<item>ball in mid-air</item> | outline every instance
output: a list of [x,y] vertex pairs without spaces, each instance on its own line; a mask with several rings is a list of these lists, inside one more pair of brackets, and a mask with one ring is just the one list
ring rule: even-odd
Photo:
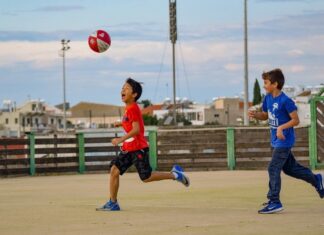
[[105,52],[110,46],[111,44],[111,40],[110,36],[106,31],[102,30],[98,30],[96,31],[88,37],[88,43],[91,49],[96,52],[99,53]]

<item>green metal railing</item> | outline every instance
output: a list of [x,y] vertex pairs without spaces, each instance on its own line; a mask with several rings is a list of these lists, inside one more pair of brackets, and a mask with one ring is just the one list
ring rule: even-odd
[[317,103],[320,102],[324,101],[324,97],[320,95],[324,94],[324,89],[322,89],[317,95],[310,100],[310,108],[311,120],[311,124],[309,128],[309,158],[311,169],[315,169],[320,167],[324,167],[324,166],[323,162],[322,164],[318,162],[317,146]]
[[234,170],[236,165],[235,152],[235,147],[234,132],[234,128],[228,128],[227,131],[227,135],[226,133],[227,139],[227,161],[228,169],[230,170]]
[[153,171],[157,169],[157,132],[156,130],[153,130],[149,131],[149,150],[150,164]]
[[30,165],[29,172],[31,176],[34,176],[36,172],[35,155],[35,137],[34,133],[30,133],[28,136],[29,142],[29,158],[30,162],[29,163]]
[[79,167],[79,172],[80,174],[84,173],[85,169],[85,156],[84,133],[79,133],[77,134],[78,144],[78,151]]

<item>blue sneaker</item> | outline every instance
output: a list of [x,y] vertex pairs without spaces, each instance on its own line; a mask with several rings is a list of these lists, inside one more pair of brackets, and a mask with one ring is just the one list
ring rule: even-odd
[[317,185],[316,189],[320,197],[320,198],[324,198],[324,186],[323,188],[324,182],[324,176],[321,174],[315,174],[315,177],[317,181]]
[[120,211],[120,207],[117,201],[115,202],[114,202],[110,200],[106,203],[106,204],[101,207],[95,209],[98,211]]
[[283,210],[284,209],[281,203],[279,202],[273,202],[269,201],[268,203],[263,204],[264,206],[265,207],[257,212],[260,214],[270,214],[279,212]]
[[179,182],[180,182],[186,186],[187,188],[190,184],[190,181],[188,177],[185,174],[183,170],[180,166],[176,165],[174,165],[171,171],[173,174],[174,172],[175,177],[176,177],[175,179]]

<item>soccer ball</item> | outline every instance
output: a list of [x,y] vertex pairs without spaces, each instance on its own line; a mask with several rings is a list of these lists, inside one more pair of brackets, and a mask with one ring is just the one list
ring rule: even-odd
[[98,53],[100,53],[104,52],[110,47],[111,43],[111,39],[109,35],[106,31],[102,30],[98,30],[96,31],[88,37],[88,43],[90,48],[94,51]]

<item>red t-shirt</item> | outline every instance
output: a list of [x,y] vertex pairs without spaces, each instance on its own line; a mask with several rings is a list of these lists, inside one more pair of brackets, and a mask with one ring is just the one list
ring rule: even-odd
[[130,132],[132,129],[132,123],[134,122],[138,122],[140,130],[139,134],[124,141],[122,146],[122,150],[127,151],[134,151],[142,149],[149,147],[148,146],[147,142],[144,136],[144,124],[140,109],[136,102],[134,102],[134,103],[127,107],[126,107],[122,122],[123,129],[124,129],[126,133]]

